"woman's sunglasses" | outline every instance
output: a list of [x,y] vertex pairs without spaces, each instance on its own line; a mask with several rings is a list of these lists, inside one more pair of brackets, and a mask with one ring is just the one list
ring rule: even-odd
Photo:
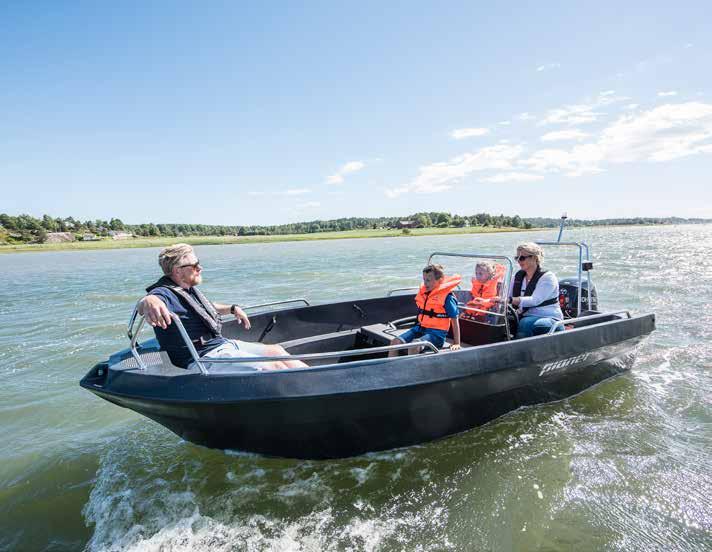
[[518,256],[515,256],[514,259],[516,261],[522,261],[526,259],[530,258],[534,255],[522,255]]

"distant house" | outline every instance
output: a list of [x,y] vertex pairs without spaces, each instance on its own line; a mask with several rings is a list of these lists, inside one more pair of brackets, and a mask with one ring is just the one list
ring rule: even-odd
[[109,231],[109,235],[112,239],[117,240],[129,239],[135,237],[131,233],[123,231]]
[[82,237],[82,241],[100,241],[100,237],[92,233],[84,233]]
[[46,243],[56,243],[71,242],[75,241],[75,237],[73,233],[69,232],[52,232],[47,234]]
[[412,228],[416,225],[415,221],[409,220],[401,220],[399,221],[398,222],[398,228]]

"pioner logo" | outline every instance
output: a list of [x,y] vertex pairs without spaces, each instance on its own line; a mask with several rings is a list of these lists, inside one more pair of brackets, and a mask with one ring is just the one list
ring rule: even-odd
[[587,352],[576,356],[543,365],[539,377],[549,373],[564,369],[575,364],[583,362],[587,359],[590,354],[591,353]]

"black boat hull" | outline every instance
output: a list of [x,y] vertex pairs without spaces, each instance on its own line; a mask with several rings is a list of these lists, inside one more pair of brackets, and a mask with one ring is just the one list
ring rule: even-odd
[[365,360],[306,369],[275,372],[203,375],[193,372],[178,376],[149,378],[139,370],[124,371],[109,382],[103,369],[103,380],[96,368],[81,381],[82,386],[111,402],[136,411],[160,423],[184,439],[208,447],[239,450],[293,458],[336,458],[421,443],[470,429],[520,407],[566,398],[632,367],[636,347],[654,328],[654,314],[619,318],[551,335],[474,347],[456,352]]

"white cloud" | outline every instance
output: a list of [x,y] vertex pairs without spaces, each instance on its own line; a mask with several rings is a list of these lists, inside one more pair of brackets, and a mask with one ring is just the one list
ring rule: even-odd
[[360,161],[352,161],[345,164],[334,174],[327,177],[327,183],[332,184],[339,184],[344,182],[344,176],[348,174],[356,172],[362,169],[366,166],[364,162]]
[[341,169],[341,174],[346,174],[358,171],[365,167],[365,163],[358,161],[353,161],[345,164]]
[[544,179],[544,176],[535,174],[516,172],[509,172],[498,174],[494,176],[481,179],[483,181],[493,183],[522,182],[526,182],[539,181]]
[[546,70],[550,70],[560,68],[561,65],[558,63],[547,63],[549,64],[544,64],[537,67],[536,70],[538,72],[542,72]]
[[693,47],[693,44],[691,43],[686,43],[684,46],[684,48],[688,49]]
[[571,150],[555,149],[543,149],[536,152],[528,159],[520,161],[519,164],[538,172],[551,172],[555,173],[562,172],[567,176],[579,176],[586,174],[603,172],[599,165],[602,160],[602,153],[596,144],[575,145]]
[[504,121],[502,121],[498,122],[499,125],[504,126],[508,126],[512,123],[510,121],[506,120]]
[[384,191],[389,198],[397,197],[405,193],[412,192],[422,194],[436,193],[450,189],[453,183],[476,171],[489,170],[503,170],[510,169],[514,160],[521,155],[522,147],[502,144],[483,148],[454,158],[446,162],[435,163],[421,167],[418,176],[408,185]]
[[522,121],[527,121],[536,119],[536,117],[527,112],[524,112],[519,114],[517,118]]
[[629,100],[631,98],[616,95],[615,91],[609,90],[600,93],[598,96],[583,103],[577,104],[565,105],[559,108],[549,110],[544,118],[537,124],[540,126],[552,124],[562,124],[573,125],[593,123],[605,114],[597,110],[598,108],[623,101]]
[[700,153],[709,153],[709,148],[712,137],[712,104],[693,102],[678,104],[666,104],[640,114],[623,117],[605,129],[599,143],[606,153],[606,158],[612,162],[626,162],[643,160],[658,161],[665,161]]
[[519,161],[519,164],[537,172],[561,172],[570,177],[602,172],[605,164],[624,163],[643,161],[661,162],[696,154],[712,153],[712,104],[689,102],[681,104],[667,104],[648,111],[623,116],[605,128],[596,142],[578,145],[570,149],[545,149],[537,151],[527,159]]
[[[512,145],[504,143],[479,149],[443,162],[434,163],[420,167],[418,176],[406,185],[383,191],[388,198],[396,198],[407,193],[434,193],[447,190],[460,180],[478,171],[491,171],[495,174],[481,178],[482,181],[494,183],[541,181],[548,172],[573,177],[604,172],[610,165],[637,162],[663,162],[698,154],[712,154],[712,103],[689,102],[678,104],[666,104],[647,111],[638,111],[619,116],[617,120],[605,127],[593,142],[576,144],[569,148],[545,148],[537,150],[524,158],[525,144]],[[546,139],[583,139],[591,136],[576,129],[545,134]],[[614,94],[604,94],[600,97],[622,101]]]
[[568,130],[549,132],[541,137],[541,141],[555,141],[576,140],[580,140],[589,136],[589,134],[581,131],[577,129]]
[[252,196],[261,196],[265,195],[266,192],[262,191],[253,191],[251,190],[247,192],[247,195]]
[[451,137],[458,140],[471,137],[482,136],[487,134],[491,131],[487,128],[463,128],[452,131]]
[[657,95],[659,97],[673,97],[678,95],[677,91],[660,91],[662,92],[658,92]]
[[321,203],[317,201],[308,201],[310,202],[305,202],[294,205],[296,209],[301,210],[310,209],[320,207]]
[[603,114],[593,111],[594,106],[585,104],[577,104],[573,105],[567,105],[557,109],[549,110],[546,116],[538,124],[540,126],[552,124],[566,124],[570,125],[585,124],[594,122]]
[[311,193],[311,189],[300,188],[302,189],[289,189],[282,193],[289,196],[301,195]]
[[630,110],[634,110],[638,108],[640,104],[632,103],[631,104],[627,104],[625,107],[625,109]]

